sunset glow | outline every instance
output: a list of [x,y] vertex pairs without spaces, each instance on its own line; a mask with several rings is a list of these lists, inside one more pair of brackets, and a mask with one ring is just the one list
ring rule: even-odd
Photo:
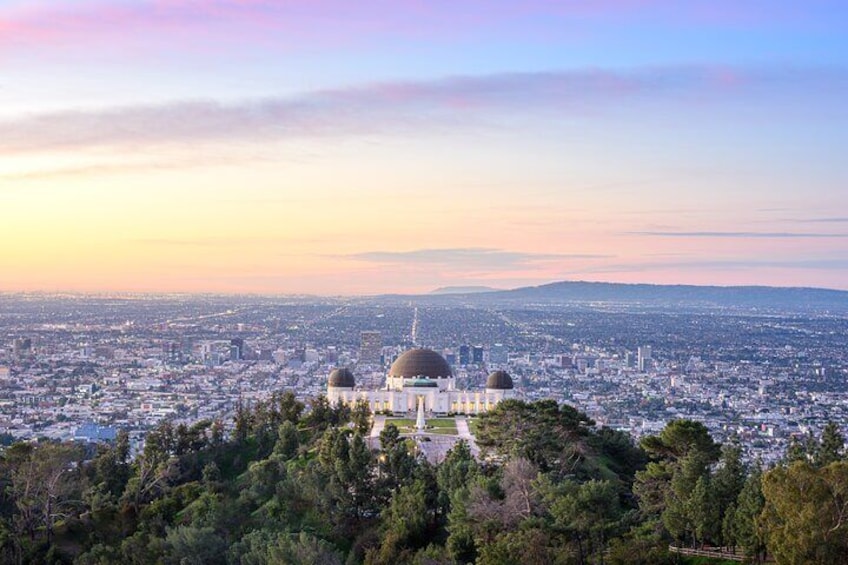
[[848,11],[842,2],[716,2],[686,8],[678,2],[463,2],[161,0],[12,1],[0,8],[0,291],[115,291],[357,294],[425,292],[444,285],[511,287],[563,280],[848,288]]

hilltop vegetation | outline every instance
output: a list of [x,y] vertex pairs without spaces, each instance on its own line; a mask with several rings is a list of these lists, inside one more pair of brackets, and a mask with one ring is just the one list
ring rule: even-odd
[[350,408],[329,405],[321,396],[306,407],[287,392],[238,415],[229,437],[220,422],[201,421],[192,426],[163,424],[148,435],[143,452],[130,461],[127,435],[93,453],[81,445],[55,443],[15,444],[5,450],[0,461],[0,561],[5,563],[150,564],[348,564],[675,563],[668,546],[735,546],[752,561],[762,560],[768,551],[779,563],[834,563],[847,553],[848,463],[843,458],[843,440],[832,425],[821,439],[795,443],[783,465],[767,471],[742,465],[737,446],[718,446],[700,423],[674,420],[660,434],[635,446],[625,434],[596,426],[584,413],[552,401],[506,401],[480,419],[477,438],[485,458],[475,461],[467,444],[459,442],[437,466],[429,465],[391,424],[371,449],[366,437],[370,416],[364,403]]

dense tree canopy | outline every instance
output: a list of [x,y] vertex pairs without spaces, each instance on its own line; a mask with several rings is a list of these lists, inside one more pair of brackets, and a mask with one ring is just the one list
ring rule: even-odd
[[179,425],[166,422],[148,434],[143,451],[131,459],[128,437],[122,432],[113,444],[93,447],[51,442],[10,445],[0,454],[0,563],[154,564],[395,564],[674,563],[669,546],[730,546],[753,562],[772,556],[779,563],[836,563],[848,553],[848,464],[844,459],[844,442],[836,426],[826,428],[820,439],[804,440],[804,449],[770,471],[744,465],[738,444],[717,445],[702,424],[678,419],[637,447],[625,434],[596,426],[584,413],[551,401],[506,401],[479,420],[478,440],[484,456],[476,460],[467,442],[459,441],[435,467],[422,458],[395,426],[387,425],[376,441],[366,437],[370,415],[363,403],[348,409],[317,398],[307,407],[288,393],[237,411],[231,434],[221,421]]

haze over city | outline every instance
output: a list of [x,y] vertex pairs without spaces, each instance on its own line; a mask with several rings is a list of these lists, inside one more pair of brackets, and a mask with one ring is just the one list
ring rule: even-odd
[[0,291],[118,291],[359,294],[423,292],[448,285],[512,287],[564,280],[732,285],[810,286],[848,289],[848,175],[843,154],[848,142],[848,10],[842,2],[478,2],[287,2],[220,0],[10,0],[0,6],[0,239]]

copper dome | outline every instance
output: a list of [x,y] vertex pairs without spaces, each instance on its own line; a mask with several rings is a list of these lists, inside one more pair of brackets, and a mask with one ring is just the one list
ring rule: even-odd
[[353,373],[347,368],[337,368],[330,373],[328,380],[328,386],[336,388],[353,388],[355,385],[355,381]]
[[445,359],[440,355],[434,351],[427,349],[419,348],[407,351],[398,357],[396,361],[392,364],[389,370],[389,375],[393,377],[418,378],[428,378],[432,379],[452,377],[452,373],[450,367]]
[[493,372],[488,376],[486,384],[486,389],[505,390],[510,390],[514,388],[514,385],[512,379],[508,373],[504,371],[499,370]]

